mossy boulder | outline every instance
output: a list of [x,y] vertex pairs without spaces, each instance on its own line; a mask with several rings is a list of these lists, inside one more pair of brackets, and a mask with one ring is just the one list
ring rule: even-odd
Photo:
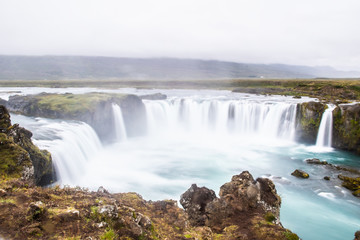
[[353,177],[345,176],[340,174],[339,173],[338,178],[343,181],[342,184],[342,186],[352,191],[358,193],[355,191],[360,190],[360,177]]
[[24,171],[28,168],[31,168],[32,166],[30,158],[28,152],[26,151],[18,145],[14,143],[14,141],[4,133],[0,133],[0,175],[5,178],[18,178],[22,176]]
[[296,177],[305,179],[309,178],[309,174],[302,170],[297,169],[292,173],[290,174]]
[[6,128],[3,128],[0,134],[0,175],[4,178],[17,178],[21,177],[26,180],[33,182],[37,185],[47,185],[53,182],[56,178],[52,163],[52,159],[50,153],[45,150],[41,150],[31,142],[32,133],[16,124],[11,126],[10,114],[4,106],[0,106],[0,120]]
[[326,105],[319,102],[315,102],[308,102],[302,103],[297,105],[296,122],[296,128],[297,132],[296,136],[298,141],[305,142],[305,143],[314,144],[316,141],[318,131],[323,113],[327,107]]
[[140,98],[134,95],[124,94],[100,93],[74,94],[54,94],[42,93],[42,94],[22,96],[11,96],[7,104],[8,108],[12,111],[18,113],[28,116],[32,116],[58,119],[73,120],[77,120],[85,122],[92,126],[102,140],[108,140],[115,137],[113,112],[112,108],[112,104],[118,104],[121,108],[126,128],[127,134],[130,136],[143,135],[146,131],[146,117],[145,106]]
[[351,105],[340,105],[334,109],[333,114],[333,146],[337,148],[355,152],[360,154],[360,104],[353,104]]

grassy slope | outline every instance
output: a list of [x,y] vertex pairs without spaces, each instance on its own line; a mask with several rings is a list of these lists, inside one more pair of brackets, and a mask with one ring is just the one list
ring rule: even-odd
[[122,94],[94,93],[90,93],[86,94],[55,94],[39,95],[35,97],[38,99],[38,108],[49,109],[53,111],[65,113],[69,116],[75,116],[79,114],[93,111],[99,102],[108,100],[111,98],[121,98],[126,96]]

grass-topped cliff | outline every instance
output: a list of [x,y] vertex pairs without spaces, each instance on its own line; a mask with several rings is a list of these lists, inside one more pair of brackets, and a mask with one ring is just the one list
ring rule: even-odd
[[146,131],[146,122],[145,107],[140,98],[134,95],[126,94],[98,93],[76,94],[55,94],[41,93],[43,94],[22,96],[12,96],[6,104],[10,111],[28,116],[42,117],[47,118],[71,120],[77,120],[85,122],[92,126],[102,140],[108,140],[112,138],[114,133],[114,119],[112,105],[115,104],[120,105],[126,126],[128,135],[132,136],[142,134]]
[[8,106],[11,111],[17,112],[25,115],[52,118],[68,119],[75,120],[77,119],[81,120],[85,114],[94,113],[97,109],[98,105],[104,102],[111,101],[117,103],[121,102],[127,95],[121,94],[93,93],[81,94],[53,94],[43,93],[37,95],[17,96],[13,96],[10,98]]

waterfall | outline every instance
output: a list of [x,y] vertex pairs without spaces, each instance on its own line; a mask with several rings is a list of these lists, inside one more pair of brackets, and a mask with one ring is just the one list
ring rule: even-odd
[[49,133],[47,134],[52,136],[52,139],[47,139],[35,140],[34,142],[42,148],[49,150],[51,152],[56,171],[60,181],[63,184],[69,184],[73,183],[75,179],[83,174],[86,165],[91,157],[101,151],[102,147],[101,143],[96,133],[90,126],[85,123],[71,122],[61,122],[57,123],[51,122],[50,123],[46,120],[42,120],[45,124],[41,126],[42,130]]
[[316,142],[316,146],[319,147],[331,147],[332,143],[332,134],[333,120],[333,116],[332,112],[335,108],[335,106],[330,104],[329,103],[328,107],[323,114],[320,124]]
[[295,134],[296,104],[292,103],[276,102],[261,102],[246,100],[219,100],[217,99],[199,100],[191,98],[177,98],[169,100],[144,101],[146,107],[149,133],[158,134],[162,132],[171,133],[181,132],[196,133],[212,132],[224,134],[228,133],[244,135],[257,135],[271,138],[275,137],[293,140]]
[[114,125],[116,140],[119,141],[123,141],[127,139],[127,135],[124,121],[122,113],[120,106],[116,104],[112,104],[113,115],[114,119]]

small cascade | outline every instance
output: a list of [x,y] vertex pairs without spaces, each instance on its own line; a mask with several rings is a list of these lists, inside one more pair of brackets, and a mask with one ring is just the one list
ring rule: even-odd
[[112,104],[113,115],[114,119],[114,125],[116,140],[119,141],[123,141],[127,139],[127,135],[124,121],[122,113],[120,106],[116,104]]
[[220,134],[226,134],[230,133],[244,135],[258,135],[273,138],[273,137],[293,140],[295,133],[296,109],[297,105],[293,103],[273,102],[260,102],[245,100],[222,100],[216,99],[200,100],[192,98],[178,98],[170,100],[144,101],[146,107],[149,132],[158,134],[159,132],[174,133],[177,131],[181,133],[201,133],[214,132]]
[[316,142],[316,147],[331,147],[332,143],[332,137],[333,119],[333,115],[332,113],[336,106],[329,104],[328,107],[323,114],[320,124]]
[[56,171],[60,181],[63,184],[70,184],[78,177],[84,174],[84,168],[88,163],[89,159],[96,154],[102,149],[102,145],[96,133],[90,126],[85,123],[69,122],[61,122],[59,123],[47,123],[41,126],[42,131],[46,131],[54,139],[40,139],[35,141],[37,145],[50,151],[52,156]]

